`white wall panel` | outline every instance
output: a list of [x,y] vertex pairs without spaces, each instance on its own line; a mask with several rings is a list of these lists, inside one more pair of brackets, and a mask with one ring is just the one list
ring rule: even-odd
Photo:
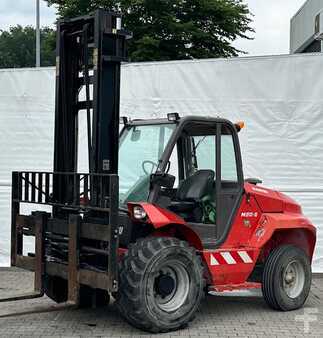
[[[323,272],[323,138],[323,76],[320,76],[323,68],[323,59],[321,55],[288,56],[173,62],[132,64],[124,65],[122,69],[121,104],[121,114],[134,118],[159,117],[171,112],[179,112],[182,116],[187,114],[218,116],[246,122],[246,127],[240,134],[244,163],[245,176],[259,177],[264,180],[264,185],[285,191],[301,202],[305,213],[318,226],[318,242],[314,263],[314,270]],[[10,225],[8,197],[11,170],[51,170],[53,154],[52,150],[54,106],[54,69],[47,68],[40,70],[32,70],[0,71],[0,186],[0,257],[0,264],[8,261],[8,242]]]

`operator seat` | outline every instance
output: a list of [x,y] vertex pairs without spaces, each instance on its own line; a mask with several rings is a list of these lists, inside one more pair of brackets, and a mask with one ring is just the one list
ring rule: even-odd
[[202,205],[203,199],[207,196],[214,196],[214,187],[215,183],[214,181],[215,175],[214,171],[210,170],[199,170],[183,181],[180,184],[176,194],[176,200],[172,201],[170,209],[176,213],[180,214],[185,220],[195,222],[200,222],[203,216]]

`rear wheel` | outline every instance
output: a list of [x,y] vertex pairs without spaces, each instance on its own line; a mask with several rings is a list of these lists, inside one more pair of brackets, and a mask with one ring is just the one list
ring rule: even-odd
[[123,316],[129,323],[138,328],[151,332],[166,332],[186,326],[194,317],[204,293],[204,286],[203,269],[200,257],[196,253],[187,243],[174,238],[145,238],[130,246],[128,252],[122,260],[120,270],[120,287],[116,299],[119,310]]
[[277,248],[270,254],[265,264],[262,283],[262,290],[264,298],[268,305],[274,309],[279,310],[288,311],[297,309],[303,306],[309,294],[312,277],[310,260],[303,250],[293,246],[288,245]]

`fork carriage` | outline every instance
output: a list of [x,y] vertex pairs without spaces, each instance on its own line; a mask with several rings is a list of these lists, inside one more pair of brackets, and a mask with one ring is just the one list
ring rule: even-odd
[[[85,285],[95,289],[101,289],[114,292],[118,289],[117,261],[118,239],[118,176],[105,174],[54,173],[46,172],[14,172],[12,178],[12,212],[11,245],[11,265],[35,272],[35,292],[29,295],[16,296],[19,298],[41,297],[44,293],[44,276],[58,277],[67,281],[67,300],[76,304],[79,302],[79,293],[80,285]],[[37,204],[52,208],[52,212],[34,211],[28,216],[21,213],[22,207],[26,204]],[[24,236],[31,236],[35,238],[35,252],[24,255]],[[57,181],[64,184],[68,184],[70,191],[68,195],[58,197],[53,187]]]

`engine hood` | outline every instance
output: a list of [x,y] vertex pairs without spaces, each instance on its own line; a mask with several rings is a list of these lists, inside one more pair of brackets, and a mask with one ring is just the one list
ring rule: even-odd
[[254,196],[262,212],[275,213],[289,212],[298,213],[302,214],[301,206],[294,200],[288,196],[278,191],[273,190],[267,188],[260,185],[254,185],[246,182],[244,187],[247,194]]

